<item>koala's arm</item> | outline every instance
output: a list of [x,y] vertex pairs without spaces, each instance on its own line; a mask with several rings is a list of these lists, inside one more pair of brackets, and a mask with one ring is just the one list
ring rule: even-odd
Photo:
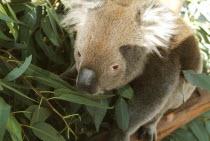
[[131,106],[130,108],[131,112],[131,120],[130,125],[128,130],[131,134],[136,131],[137,127],[138,128],[150,120],[158,113],[163,109],[166,103],[176,87],[179,81],[180,73],[179,67],[177,62],[173,60],[164,60],[164,58],[153,58],[155,59],[151,59],[145,69],[144,73],[137,80],[132,83],[135,93],[135,100]]
[[153,119],[156,115],[160,113],[166,104],[173,91],[176,87],[179,81],[180,73],[180,68],[177,61],[168,59],[160,58],[156,57],[149,60],[148,65],[146,65],[145,69],[142,75],[137,79],[131,83],[132,86],[135,92],[135,97],[130,108],[130,115],[131,117],[129,127],[124,133],[117,133],[115,138],[114,141],[129,141],[130,135],[131,135],[135,132],[143,125],[147,123]]

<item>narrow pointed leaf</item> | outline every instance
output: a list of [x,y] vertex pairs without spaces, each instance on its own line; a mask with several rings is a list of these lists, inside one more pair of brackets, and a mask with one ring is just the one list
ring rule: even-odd
[[132,100],[133,96],[134,96],[134,92],[132,88],[130,87],[132,86],[127,85],[123,87],[118,89],[118,91],[121,96],[125,98],[127,98],[131,100]]
[[0,33],[0,39],[8,41],[12,41],[12,39],[8,38],[1,30]]
[[120,96],[116,102],[115,106],[115,110],[116,120],[119,128],[125,131],[128,127],[130,119],[130,115],[127,102],[121,97]]
[[0,19],[4,21],[10,22],[17,23],[16,21],[5,15],[1,12],[0,13]]
[[31,118],[31,123],[29,124],[33,125],[40,122],[43,122],[51,115],[51,111],[49,109],[41,107],[37,107],[37,108],[33,113],[32,120]]
[[18,122],[15,118],[15,116],[14,118],[11,114],[7,122],[7,129],[9,132],[13,141],[23,141],[22,137],[22,133],[21,128]]
[[44,32],[50,40],[55,46],[59,46],[59,44],[58,40],[55,35],[51,26],[50,24],[49,26],[50,21],[49,17],[46,17],[42,19],[41,24],[42,28]]
[[[86,106],[87,111],[89,112],[94,122],[96,130],[97,130],[98,133],[99,130],[99,126],[100,128],[101,123],[105,116],[107,111],[107,109],[102,108],[98,108],[90,106]],[[99,100],[100,103],[105,105],[108,106],[108,102],[107,99],[102,99],[104,100]]]
[[30,100],[37,103],[38,102],[33,99],[27,96],[20,91],[2,82],[1,78],[0,80],[0,85],[1,85],[6,88],[16,93],[21,96]]
[[0,141],[3,141],[4,136],[6,128],[6,124],[8,120],[10,114],[11,106],[6,103],[3,99],[3,98],[0,97]]
[[62,57],[57,55],[53,49],[44,42],[44,38],[40,30],[38,30],[35,35],[35,37],[36,41],[47,57],[52,61],[58,64],[63,64],[64,61]]
[[3,89],[2,85],[0,85],[0,91],[4,90]]
[[55,90],[55,94],[61,95],[66,94],[70,94],[77,95],[91,99],[95,100],[104,99],[110,98],[116,95],[106,94],[96,95],[88,94],[74,90],[62,88],[63,89],[59,89]]
[[59,135],[58,131],[56,131],[56,129],[49,124],[44,122],[40,122],[34,125],[33,126],[32,130],[36,136],[40,139],[44,141],[64,141],[66,140],[62,137],[64,136]]
[[108,107],[107,105],[96,102],[92,100],[90,100],[81,96],[73,95],[69,94],[65,94],[63,95],[62,95],[58,97],[54,97],[53,99],[58,99],[67,101],[79,104],[82,104],[95,107],[101,108],[112,109],[112,107]]
[[210,75],[207,75],[203,73],[201,74],[196,74],[194,71],[190,70],[186,70],[188,71],[183,71],[184,73],[184,75],[188,82],[189,81],[192,85],[202,88],[207,89],[209,92],[210,90]]
[[30,57],[26,58],[25,62],[23,64],[20,68],[16,68],[11,71],[5,78],[5,80],[10,81],[12,81],[16,79],[22,75],[26,70],[29,66],[31,62],[32,58],[32,56],[28,56]]

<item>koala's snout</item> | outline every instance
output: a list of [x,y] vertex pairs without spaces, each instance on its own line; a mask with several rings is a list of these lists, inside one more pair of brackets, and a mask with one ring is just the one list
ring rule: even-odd
[[79,90],[92,94],[95,93],[96,76],[96,73],[92,70],[86,68],[82,68],[79,73],[77,79],[76,85]]

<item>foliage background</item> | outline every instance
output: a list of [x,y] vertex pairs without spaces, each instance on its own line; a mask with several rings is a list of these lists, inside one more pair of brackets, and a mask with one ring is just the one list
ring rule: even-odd
[[[98,131],[109,130],[110,124],[115,123],[122,129],[127,129],[129,119],[128,104],[133,99],[133,92],[131,88],[127,86],[102,96],[94,96],[82,93],[75,89],[75,76],[67,77],[61,75],[66,69],[70,70],[74,63],[73,52],[73,48],[75,33],[67,34],[60,25],[60,21],[64,12],[62,3],[58,0],[14,0],[8,3],[8,0],[0,1],[0,140],[9,141],[15,141],[30,140],[35,141],[42,140],[46,141],[53,140],[57,141],[70,140],[82,140]],[[209,33],[210,27],[209,23],[210,19],[210,2],[206,0],[187,0],[182,11],[183,17],[192,27],[198,37],[204,60],[204,72],[209,74],[210,58],[210,46]],[[163,140],[169,141],[194,140],[205,141],[210,140],[210,111],[179,129]],[[204,88],[210,89],[207,83]]]

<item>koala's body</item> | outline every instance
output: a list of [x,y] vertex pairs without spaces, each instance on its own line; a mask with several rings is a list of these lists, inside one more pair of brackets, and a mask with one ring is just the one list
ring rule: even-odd
[[[199,74],[202,70],[202,66],[199,48],[196,40],[193,34],[189,28],[178,16],[168,9],[163,6],[158,2],[153,0],[130,0],[112,1],[106,0],[84,1],[73,0],[70,4],[73,8],[69,11],[63,21],[63,24],[68,27],[73,25],[77,33],[77,37],[75,45],[75,51],[76,67],[78,71],[77,84],[78,88],[86,92],[94,94],[99,94],[112,89],[118,88],[130,83],[135,93],[135,99],[130,106],[130,113],[131,117],[128,129],[124,132],[119,129],[115,130],[110,138],[110,141],[130,141],[130,136],[140,128],[140,137],[146,137],[150,141],[156,141],[156,126],[161,117],[167,110],[179,107],[184,102],[190,97],[195,88],[185,80],[181,72],[183,70],[193,70]],[[66,6],[68,7],[68,2]]]

